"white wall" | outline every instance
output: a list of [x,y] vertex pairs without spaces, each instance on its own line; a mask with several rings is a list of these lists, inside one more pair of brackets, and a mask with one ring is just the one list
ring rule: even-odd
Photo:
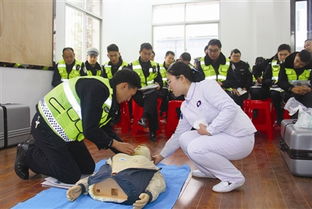
[[[220,39],[223,45],[222,50],[227,57],[233,48],[239,48],[242,53],[242,58],[252,64],[257,56],[263,56],[268,58],[274,55],[278,46],[282,43],[290,44],[290,0],[220,0]],[[107,61],[106,52],[106,46],[111,43],[116,43],[119,47],[123,56],[126,61],[131,61],[137,58],[140,44],[144,42],[152,42],[152,29],[151,25],[152,15],[152,5],[157,4],[162,4],[188,2],[195,2],[195,0],[135,0],[131,1],[125,0],[104,0],[103,9],[103,47],[104,60]]]
[[106,48],[109,44],[113,43],[117,44],[120,50],[122,56],[125,61],[131,62],[139,57],[139,53],[140,45],[144,42],[152,42],[151,36],[152,38],[151,29],[152,31],[151,22],[152,14],[151,0],[103,0],[103,31],[102,42],[103,44],[102,49],[103,61],[108,61],[107,55]]
[[262,1],[252,0],[243,0],[239,1],[221,0],[220,27],[220,39],[223,45],[223,52],[227,55],[229,55],[230,51],[235,48],[239,48],[242,53],[242,58],[252,64],[257,56],[262,56],[266,58],[272,57],[276,52],[279,45],[283,43],[290,44],[290,0],[266,0]]
[[41,98],[52,88],[51,84],[52,78],[52,71],[36,70],[24,69],[8,68],[0,67],[0,103],[19,103],[27,105],[30,107],[30,116],[31,120],[35,112],[35,106],[39,100]]

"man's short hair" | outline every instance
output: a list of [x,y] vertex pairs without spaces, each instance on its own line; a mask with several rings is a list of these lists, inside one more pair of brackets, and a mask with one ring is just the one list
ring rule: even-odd
[[117,45],[115,44],[109,44],[111,45],[107,46],[107,52],[109,52],[114,51],[119,52],[119,49]]
[[300,58],[301,61],[305,63],[309,63],[311,60],[311,54],[310,52],[306,50],[303,50],[298,53],[298,54]]
[[175,56],[175,53],[172,51],[167,51],[165,55],[165,57],[166,57],[171,54],[171,55]]
[[111,83],[114,88],[117,84],[124,83],[124,82],[128,83],[130,88],[141,88],[141,82],[140,78],[136,72],[126,67],[123,68],[123,69],[116,72],[111,80]]
[[222,48],[222,44],[221,44],[220,40],[216,39],[212,39],[208,42],[208,46],[215,45],[219,47],[220,48]]
[[306,43],[307,42],[312,42],[312,39],[310,38],[308,40],[307,38],[304,42]]
[[230,55],[239,53],[240,55],[241,53],[239,49],[234,49],[232,50]]
[[140,53],[143,49],[152,50],[153,52],[153,48],[151,44],[149,43],[142,43],[140,47]]
[[281,50],[286,50],[290,53],[291,52],[291,48],[290,45],[286,44],[281,44],[278,48],[278,52],[283,51]]
[[67,47],[63,48],[62,54],[63,52],[63,55],[65,51],[68,50],[72,50],[70,51],[74,52],[74,49],[71,47]]
[[183,61],[189,61],[187,62],[191,61],[191,57],[190,53],[186,52],[185,52],[181,54],[180,57]]

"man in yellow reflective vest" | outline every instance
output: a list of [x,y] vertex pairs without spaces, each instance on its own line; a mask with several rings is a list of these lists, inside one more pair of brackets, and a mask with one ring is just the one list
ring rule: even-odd
[[278,86],[278,75],[280,70],[280,66],[290,54],[291,53],[291,49],[289,45],[287,44],[281,44],[278,48],[278,50],[275,56],[273,57],[271,62],[267,65],[266,69],[263,74],[263,78],[262,83],[263,88],[271,90],[270,91],[270,96],[272,99],[272,104],[274,105],[276,112],[276,125],[280,125],[280,124],[283,119],[283,111],[282,106],[284,94],[284,90],[279,87]]
[[306,50],[303,50],[299,52],[295,52],[291,54],[286,58],[284,63],[281,65],[280,70],[278,77],[278,86],[282,88],[285,92],[285,102],[291,97],[293,97],[307,107],[312,107],[312,91],[311,87],[312,83],[312,70],[308,68],[308,65],[311,61],[311,53]]
[[109,62],[106,62],[103,66],[103,77],[106,78],[111,79],[116,72],[120,70],[124,67],[128,66],[128,63],[124,61],[123,60],[120,54],[118,46],[115,44],[110,44],[107,48],[107,57],[109,58]]
[[36,173],[47,175],[55,178],[64,183],[74,183],[78,181],[82,174],[91,174],[94,172],[95,164],[92,157],[83,141],[86,138],[95,144],[98,149],[110,149],[114,151],[129,154],[133,154],[134,148],[131,144],[123,142],[115,133],[112,129],[110,122],[115,119],[118,112],[119,103],[125,102],[130,100],[140,86],[140,78],[136,73],[129,69],[125,69],[117,72],[111,80],[106,79],[98,76],[88,76],[78,77],[65,81],[52,90],[40,100],[37,106],[37,112],[34,117],[31,125],[33,130],[31,130],[34,141],[27,141],[18,145],[15,166],[15,171],[18,176],[23,179],[29,179],[29,169]]
[[89,48],[87,51],[87,61],[85,61],[84,65],[82,69],[83,69],[83,75],[92,76],[102,76],[103,74],[101,65],[97,62],[98,58],[99,52],[96,48]]
[[212,39],[208,42],[208,46],[206,50],[205,49],[206,56],[199,59],[195,61],[195,66],[198,71],[201,72],[202,75],[201,79],[211,79],[215,80],[220,84],[223,89],[228,88],[227,82],[226,80],[227,72],[230,66],[230,60],[224,56],[222,52],[221,53],[221,48],[222,46],[220,40],[216,39]]
[[145,126],[148,124],[150,133],[150,139],[155,142],[156,138],[156,131],[158,128],[158,121],[157,104],[158,90],[160,90],[163,84],[159,69],[159,65],[155,62],[150,60],[152,53],[153,49],[151,43],[143,43],[140,47],[140,57],[136,60],[131,63],[129,67],[130,67],[138,74],[140,78],[141,86],[144,87],[153,84],[157,84],[157,90],[155,91],[149,92],[149,94],[144,94],[140,91],[134,96],[134,100],[141,106],[144,108],[144,112],[142,118],[139,122],[140,125]]
[[61,83],[65,80],[83,75],[82,69],[84,64],[80,61],[75,59],[75,54],[73,48],[69,47],[67,47],[63,49],[63,60],[60,60],[55,66],[54,73],[52,81],[52,86],[55,87]]

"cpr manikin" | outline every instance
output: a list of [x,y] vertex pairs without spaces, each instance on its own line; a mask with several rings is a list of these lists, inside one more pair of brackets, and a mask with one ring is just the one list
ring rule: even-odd
[[115,155],[106,161],[106,164],[101,167],[98,172],[88,177],[81,179],[72,187],[67,192],[67,199],[73,201],[78,198],[82,194],[89,194],[94,199],[102,201],[113,202],[125,204],[133,204],[133,209],[139,209],[144,207],[148,203],[157,199],[160,193],[165,191],[166,185],[165,181],[157,166],[151,160],[150,150],[145,146],[137,146],[133,155],[129,155],[121,153]]

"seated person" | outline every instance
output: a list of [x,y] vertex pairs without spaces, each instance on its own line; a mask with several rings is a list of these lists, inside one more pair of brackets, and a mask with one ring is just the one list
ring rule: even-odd
[[303,50],[299,52],[295,52],[291,54],[286,58],[284,63],[280,67],[280,71],[278,77],[278,86],[285,91],[285,96],[284,100],[285,102],[291,97],[293,97],[305,106],[308,107],[312,107],[312,90],[311,86],[312,76],[311,70],[308,65],[311,61],[311,53],[306,50]]
[[266,59],[262,57],[257,57],[255,61],[255,65],[252,68],[252,72],[254,84],[251,86],[250,91],[250,96],[252,100],[261,100],[265,99],[269,97],[269,90],[263,87],[262,84],[262,77],[265,70],[267,66],[271,61],[271,59]]
[[235,102],[237,105],[242,106],[244,100],[248,98],[248,91],[252,84],[252,75],[249,69],[250,69],[249,64],[241,60],[241,52],[237,49],[235,49],[231,51],[230,60],[231,60],[230,64],[230,67],[227,74],[227,78],[226,79],[229,84],[230,89],[226,91],[229,95]]
[[270,97],[272,98],[272,102],[275,108],[276,112],[276,125],[280,125],[282,120],[283,120],[283,110],[282,106],[283,103],[284,91],[277,85],[278,81],[278,75],[280,70],[280,66],[285,60],[287,56],[291,53],[291,49],[289,45],[287,44],[281,44],[278,48],[277,54],[275,55],[263,74],[263,85],[266,89],[270,89]]
[[73,201],[78,198],[82,194],[89,194],[92,198],[97,200],[127,204],[133,204],[134,208],[137,209],[143,208],[146,204],[157,199],[160,193],[165,191],[166,185],[165,181],[157,166],[151,160],[150,150],[145,146],[137,146],[133,155],[129,155],[121,153],[115,155],[106,162],[99,170],[99,171],[91,176],[81,179],[72,187],[67,192],[67,196],[68,200]]

